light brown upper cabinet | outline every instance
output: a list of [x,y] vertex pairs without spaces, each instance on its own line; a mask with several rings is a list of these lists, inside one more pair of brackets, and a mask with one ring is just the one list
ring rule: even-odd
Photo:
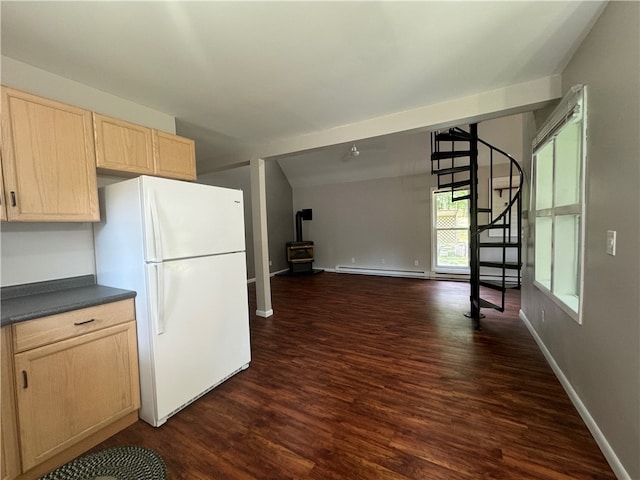
[[151,129],[96,113],[93,113],[96,153],[96,166],[106,173],[127,174],[125,173],[154,175],[154,167],[153,150]]
[[155,161],[155,173],[159,176],[188,180],[196,180],[195,152],[195,146],[193,140],[164,132],[153,130],[153,138]]
[[97,167],[101,173],[128,176],[143,174],[186,180],[196,180],[194,141],[186,138],[94,113],[93,116],[96,147],[96,155]]
[[3,155],[2,160],[8,221],[98,221],[99,217],[95,155],[91,112],[2,86],[2,129]]

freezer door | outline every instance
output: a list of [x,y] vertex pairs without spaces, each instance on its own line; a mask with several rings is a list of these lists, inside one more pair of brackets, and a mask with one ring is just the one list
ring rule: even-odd
[[142,187],[143,212],[145,229],[145,261],[155,262],[245,250],[243,191],[162,178],[143,176],[140,180]]
[[196,258],[147,265],[150,289],[151,335],[156,406],[155,419],[161,421],[250,362],[250,347],[245,256],[243,252],[216,256]]

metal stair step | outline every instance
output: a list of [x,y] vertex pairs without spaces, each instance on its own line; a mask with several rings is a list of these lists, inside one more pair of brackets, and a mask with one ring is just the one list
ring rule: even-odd
[[519,245],[519,243],[513,242],[486,242],[482,243],[479,243],[478,246],[482,248],[517,248]]
[[518,263],[508,262],[503,263],[501,262],[479,261],[479,266],[489,267],[496,268],[500,268],[516,270],[520,270],[522,265]]
[[446,159],[465,157],[470,157],[472,153],[470,150],[465,150],[463,151],[439,151],[431,153],[431,160]]
[[503,286],[502,281],[496,280],[480,280],[479,285],[492,289],[497,290],[503,292],[509,289],[519,289],[519,286],[517,282],[505,282]]
[[470,199],[472,197],[469,195],[464,195],[462,196],[456,197],[452,197],[452,201],[454,202],[457,201]]
[[480,308],[491,308],[501,312],[505,312],[503,307],[483,299],[480,299]]
[[467,186],[470,186],[470,180],[462,180],[464,181],[451,182],[443,184],[438,183],[438,188],[449,188],[456,189]]
[[481,207],[477,209],[479,213],[492,213],[492,209],[487,207]]
[[461,166],[449,168],[440,169],[432,171],[432,174],[441,175],[447,175],[459,173],[466,172],[470,171],[471,168],[469,164],[465,166]]
[[502,292],[506,291],[506,287],[503,287],[501,282],[497,281],[486,281],[480,280],[478,285],[482,286],[495,290]]
[[510,224],[488,224],[484,225],[478,225],[478,229],[481,231],[489,229],[506,229],[510,228]]

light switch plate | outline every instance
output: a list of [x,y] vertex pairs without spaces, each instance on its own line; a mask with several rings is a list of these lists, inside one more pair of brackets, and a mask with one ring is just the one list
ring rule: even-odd
[[608,229],[607,234],[606,253],[610,255],[615,256],[616,254],[616,231],[609,230]]

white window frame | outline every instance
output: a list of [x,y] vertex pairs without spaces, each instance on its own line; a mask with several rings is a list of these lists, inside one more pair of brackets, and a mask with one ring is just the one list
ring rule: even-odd
[[470,268],[468,264],[466,267],[457,267],[453,266],[439,267],[437,265],[437,258],[438,254],[437,249],[437,234],[438,230],[437,225],[437,203],[435,200],[435,194],[437,193],[450,192],[450,190],[433,187],[431,189],[432,217],[431,227],[432,239],[432,252],[431,259],[432,271],[437,274],[470,275]]
[[[575,85],[559,104],[533,141],[531,210],[534,215],[535,248],[534,253],[534,284],[577,323],[582,324],[584,292],[585,243],[587,144],[587,88],[582,85]],[[556,174],[565,157],[558,154],[557,143],[558,136],[575,124],[579,126],[576,132],[580,133],[577,156],[578,168],[576,175],[578,193],[575,203],[557,205],[559,189]],[[539,165],[539,161],[551,162],[551,185],[538,185],[538,174],[544,175],[543,167]],[[573,257],[576,262],[575,278],[567,282],[566,270],[561,270],[557,264],[564,261],[570,262]],[[560,229],[568,227],[573,230],[573,237],[567,242],[567,236],[558,234]],[[551,198],[549,204],[539,205],[538,198],[542,198],[543,188]],[[572,284],[573,294],[563,291],[567,283]],[[548,275],[541,277],[543,268]],[[539,228],[546,223],[545,231]],[[543,242],[548,242],[548,251]]]

